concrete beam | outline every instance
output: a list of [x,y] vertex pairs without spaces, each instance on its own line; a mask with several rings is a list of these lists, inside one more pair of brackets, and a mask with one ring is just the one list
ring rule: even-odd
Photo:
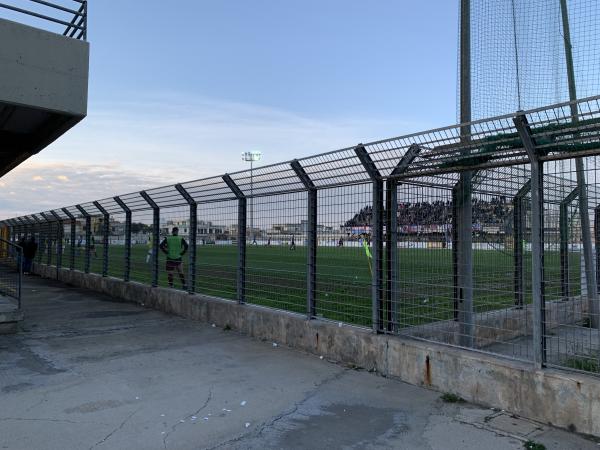
[[73,39],[43,30],[0,18],[0,40],[3,44],[0,48],[0,102],[14,105],[31,107],[41,110],[57,112],[69,115],[84,117],[87,112],[89,58],[89,44],[85,41]]

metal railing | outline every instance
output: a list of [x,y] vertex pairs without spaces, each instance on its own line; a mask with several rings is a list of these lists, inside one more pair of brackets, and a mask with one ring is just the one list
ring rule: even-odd
[[0,295],[16,300],[17,308],[21,309],[21,296],[23,256],[23,250],[21,246],[7,240],[0,238]]
[[65,27],[63,30],[57,30],[64,35],[76,39],[87,40],[87,0],[65,0],[61,3],[39,0],[25,0],[31,4],[27,8],[16,6],[14,0],[12,4],[8,3],[0,2],[0,9],[12,11],[19,14],[28,16]]
[[[28,236],[40,243],[37,263],[203,294],[296,312],[308,316],[369,327],[378,333],[393,333],[528,361],[537,367],[554,366],[600,374],[598,288],[600,261],[589,260],[589,249],[599,259],[600,231],[600,96],[349,147],[340,150],[243,171],[146,190],[0,221],[14,241]],[[164,255],[174,226],[189,246],[184,255]],[[575,168],[578,158],[583,158],[584,174]],[[587,202],[581,204],[581,176]],[[253,212],[253,222],[247,221],[250,208]]]

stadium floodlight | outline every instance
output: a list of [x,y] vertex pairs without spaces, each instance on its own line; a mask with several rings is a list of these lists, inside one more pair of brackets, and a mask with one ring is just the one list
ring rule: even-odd
[[250,151],[246,152],[242,152],[242,158],[244,161],[251,162],[258,161],[262,158],[262,153],[259,151]]
[[260,161],[262,154],[260,151],[248,151],[242,153],[242,160],[250,163],[250,173],[251,189],[249,219],[250,224],[250,228],[252,235],[252,243],[256,245],[256,239],[254,234],[253,221],[253,163],[256,161]]

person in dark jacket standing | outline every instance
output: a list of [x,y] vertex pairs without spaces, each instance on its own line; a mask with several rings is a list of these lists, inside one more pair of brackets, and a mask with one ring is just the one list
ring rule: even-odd
[[32,263],[35,256],[38,248],[38,244],[36,242],[33,236],[23,245],[23,273],[31,273]]

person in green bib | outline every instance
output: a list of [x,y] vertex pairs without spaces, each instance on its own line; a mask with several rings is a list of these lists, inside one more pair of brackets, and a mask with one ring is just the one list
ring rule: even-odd
[[182,283],[182,289],[187,290],[186,282],[182,266],[182,257],[187,252],[188,246],[187,242],[182,237],[178,235],[178,227],[173,227],[171,236],[166,236],[160,245],[161,251],[166,254],[166,264],[165,268],[167,273],[169,287],[173,287],[173,275],[176,270]]

